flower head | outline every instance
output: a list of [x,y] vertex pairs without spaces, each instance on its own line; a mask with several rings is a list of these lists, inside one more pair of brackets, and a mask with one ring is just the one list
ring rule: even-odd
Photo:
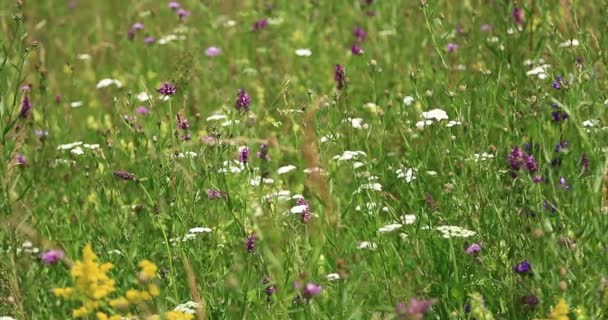
[[171,96],[175,95],[176,91],[176,87],[171,83],[168,82],[164,82],[156,91],[165,96]]
[[457,44],[453,43],[448,43],[446,46],[446,50],[450,53],[451,53],[455,52],[458,48],[459,46]]
[[470,254],[468,255],[473,255],[477,254],[481,252],[481,245],[476,243],[473,243],[465,249],[465,253]]
[[238,158],[240,163],[245,164],[247,164],[249,161],[249,155],[250,151],[249,147],[245,146],[243,146],[239,148]]
[[182,8],[180,8],[177,10],[177,14],[180,19],[180,20],[184,20],[192,14],[188,11]]
[[214,57],[220,55],[221,51],[221,49],[217,47],[211,46],[212,47],[208,47],[205,51],[205,55],[209,57]]
[[306,284],[302,290],[303,295],[306,299],[310,299],[320,294],[323,290],[321,286],[317,284],[310,282]]
[[223,197],[224,197],[225,193],[219,190],[215,189],[208,189],[207,191],[208,199],[212,200],[219,199]]
[[257,239],[256,235],[252,233],[248,235],[244,242],[246,248],[249,253],[253,253],[255,246],[256,241]]
[[552,85],[554,89],[559,90],[561,89],[562,81],[562,77],[558,75]]
[[29,117],[31,113],[32,105],[32,104],[28,96],[24,96],[21,102],[21,108],[19,113],[19,117],[23,119],[25,119]]
[[174,1],[170,1],[172,2],[169,2],[168,7],[173,10],[176,10],[180,8],[181,7],[179,3]]
[[254,23],[252,26],[252,31],[256,32],[267,27],[268,25],[268,21],[266,18],[262,18],[254,22]]
[[523,24],[523,11],[521,8],[515,7],[512,12],[513,18],[516,24],[520,25]]
[[144,43],[148,44],[152,44],[156,42],[156,38],[155,38],[151,36],[147,36],[149,37],[144,38]]
[[50,265],[57,263],[57,262],[65,257],[65,255],[64,251],[56,249],[52,249],[54,250],[49,250],[42,253],[41,252],[40,258],[41,262],[45,264]]
[[135,112],[139,114],[146,115],[150,113],[149,109],[144,106],[140,106],[136,108]]
[[240,111],[248,111],[250,106],[251,100],[251,98],[245,90],[246,89],[239,89],[237,93],[237,98],[235,104],[236,108]]
[[352,48],[351,46],[351,53],[354,55],[362,55],[364,52],[362,48],[356,44],[353,44]]
[[15,159],[15,164],[19,166],[26,166],[28,163],[27,158],[22,154],[16,154]]
[[135,180],[136,178],[134,174],[126,171],[120,170],[118,171],[114,171],[113,173],[116,177],[126,181]]
[[260,147],[260,151],[257,152],[256,156],[262,160],[265,161],[269,161],[270,159],[268,155],[268,148],[267,144],[261,144]]
[[183,130],[187,130],[189,127],[189,123],[187,119],[181,116],[182,115],[178,113],[177,116],[177,124],[178,128],[182,129]]
[[344,66],[340,65],[341,64],[336,64],[334,72],[334,79],[337,83],[337,87],[340,91],[345,85],[346,81],[346,72]]
[[517,264],[513,267],[513,269],[516,273],[523,274],[530,274],[532,271],[532,265],[526,260],[523,261]]
[[356,26],[353,31],[353,35],[357,40],[357,41],[361,42],[365,41],[367,34],[360,26]]

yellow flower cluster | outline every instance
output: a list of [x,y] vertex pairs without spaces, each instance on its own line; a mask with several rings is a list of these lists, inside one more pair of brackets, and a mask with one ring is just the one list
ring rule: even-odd
[[[165,313],[163,318],[162,319],[171,320],[190,320],[194,319],[194,315],[192,314],[187,313],[179,311],[169,311]],[[151,317],[146,319],[147,320],[161,320],[161,317],[157,315],[155,315]]]
[[[82,305],[72,311],[72,318],[84,318],[96,311],[95,315],[98,320],[112,320],[121,319],[122,315],[109,315],[98,310],[103,309],[110,308],[114,310],[123,310],[135,305],[150,301],[161,293],[156,284],[149,282],[156,277],[156,273],[158,269],[156,265],[148,260],[144,260],[139,263],[141,269],[139,274],[141,282],[146,287],[142,290],[130,289],[121,297],[111,299],[109,295],[116,291],[115,286],[115,281],[109,277],[108,272],[114,266],[109,263],[100,263],[90,244],[88,244],[83,248],[81,261],[76,261],[72,267],[70,273],[74,281],[74,287],[56,288],[52,289],[55,296],[65,299],[75,299],[82,302]],[[186,316],[185,318],[178,315],[172,315],[167,314],[166,319],[191,319]]]
[[568,315],[569,313],[569,306],[564,299],[560,299],[559,301],[553,309],[545,320],[568,320],[570,319]]

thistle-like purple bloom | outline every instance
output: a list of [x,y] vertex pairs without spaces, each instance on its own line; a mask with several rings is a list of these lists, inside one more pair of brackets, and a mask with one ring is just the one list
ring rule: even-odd
[[526,260],[523,261],[517,264],[513,267],[514,272],[521,274],[528,274],[532,272],[532,265]]
[[526,295],[521,298],[521,303],[528,306],[536,306],[539,302],[539,301],[538,297],[532,294],[528,295]]
[[113,172],[114,176],[123,180],[128,181],[135,180],[136,178],[134,174],[123,170],[118,170],[120,171],[115,171]]
[[176,91],[176,87],[171,83],[168,82],[164,82],[156,91],[165,96],[171,96],[175,95]]
[[55,264],[59,261],[65,257],[65,253],[61,250],[53,249],[54,250],[49,250],[44,252],[40,254],[40,261],[44,264],[50,265]]
[[177,10],[177,14],[180,19],[181,20],[183,21],[184,20],[192,14],[188,11],[182,8],[180,8]]
[[515,7],[512,12],[513,18],[516,24],[520,25],[523,24],[523,11],[521,8]]
[[245,246],[247,250],[249,253],[253,253],[255,246],[255,245],[257,238],[255,235],[256,234],[250,234],[244,241]]
[[524,161],[526,169],[530,172],[534,172],[538,171],[538,164],[536,160],[533,155],[524,154]]
[[139,31],[144,29],[144,25],[143,24],[138,22],[138,23],[133,24],[131,27],[132,30]]
[[465,253],[470,255],[474,255],[480,253],[482,248],[481,249],[481,245],[476,243],[474,243],[472,244],[466,248]]
[[420,300],[415,298],[411,298],[408,304],[407,309],[407,314],[410,318],[415,319],[422,319],[426,313],[427,313],[436,302],[435,300]]
[[561,111],[561,110],[559,111],[553,111],[552,113],[552,117],[554,122],[558,122],[566,120],[569,116],[568,115],[565,111]]
[[357,26],[358,27],[355,27],[353,31],[353,35],[356,39],[356,40],[360,42],[364,42],[366,39],[367,34],[361,27]]
[[336,64],[334,72],[334,80],[336,81],[337,85],[337,89],[341,90],[342,89],[343,89],[346,83],[346,72],[344,66],[340,65],[341,64]]
[[147,36],[149,37],[144,38],[144,43],[148,44],[152,44],[156,42],[156,38],[155,38],[151,36]]
[[508,161],[512,169],[516,170],[520,169],[523,163],[523,160],[525,152],[522,151],[519,147],[520,146],[517,146],[513,147],[510,153],[507,158]]
[[32,104],[28,96],[24,96],[21,102],[21,108],[19,113],[19,117],[23,119],[25,119],[29,117],[31,113],[32,108]]
[[302,198],[300,198],[296,200],[296,205],[299,206],[305,206],[304,211],[303,209],[300,213],[300,219],[302,223],[307,224],[312,218],[312,213],[310,210],[310,206],[308,201]]
[[457,44],[453,43],[448,43],[446,46],[446,50],[450,53],[451,53],[455,52],[458,48],[459,46]]
[[189,123],[187,119],[182,117],[178,112],[177,117],[177,127],[183,130],[187,130],[189,127]]
[[217,56],[221,54],[221,49],[217,47],[211,46],[212,47],[208,47],[205,51],[205,55],[209,57],[213,57]]
[[149,109],[144,106],[140,106],[136,108],[135,112],[142,115],[146,115],[150,113]]
[[15,164],[19,166],[26,166],[28,163],[27,158],[22,154],[16,154],[15,159]]
[[310,299],[320,294],[323,290],[321,286],[317,284],[310,282],[309,281],[304,287],[302,291],[303,296],[307,299]]
[[354,44],[351,48],[351,53],[354,55],[362,55],[364,52],[364,50],[360,47],[358,45]]
[[174,1],[170,1],[172,2],[169,2],[168,7],[173,10],[176,10],[180,8],[181,7],[179,3]]
[[250,106],[251,100],[251,98],[245,90],[246,89],[240,89],[237,93],[237,98],[235,104],[236,108],[240,111],[248,111]]
[[260,147],[260,151],[257,152],[256,156],[262,160],[265,161],[269,161],[270,159],[268,155],[268,146],[265,144],[261,144]]
[[532,177],[532,181],[535,183],[541,183],[543,181],[543,177],[539,175]]
[[561,176],[559,180],[560,186],[561,187],[567,190],[571,189],[570,188],[570,187],[571,186],[567,185],[567,181],[566,181],[565,177]]
[[256,32],[267,27],[268,25],[268,21],[266,18],[262,18],[254,22],[254,23],[252,26],[252,31],[255,32]]
[[589,157],[587,153],[583,153],[583,154],[581,157],[581,165],[584,172],[588,171],[590,167],[590,161]]
[[250,151],[249,147],[245,146],[243,146],[239,148],[238,158],[240,163],[245,164],[247,164],[249,161],[249,155]]
[[264,276],[262,279],[262,284],[265,286],[264,291],[268,297],[269,301],[274,292],[275,294],[277,290],[275,286],[271,284],[270,278],[268,276]]
[[561,152],[568,149],[569,147],[568,141],[564,140],[556,144],[555,151],[556,152]]

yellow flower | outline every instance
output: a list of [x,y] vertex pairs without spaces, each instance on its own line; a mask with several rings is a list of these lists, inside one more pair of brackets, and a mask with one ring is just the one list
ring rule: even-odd
[[148,287],[148,293],[153,297],[155,297],[159,295],[160,293],[160,289],[154,284],[149,284]]
[[123,309],[128,308],[129,304],[129,302],[126,298],[122,297],[118,297],[120,298],[113,299],[109,301],[109,305],[114,308]]
[[190,320],[194,319],[194,315],[182,312],[176,311],[169,311],[165,313],[165,318],[168,320]]
[[138,304],[145,301],[151,300],[152,298],[151,294],[145,291],[140,291],[133,289],[129,289],[126,293],[126,299],[130,302],[134,304]]
[[560,299],[560,300],[553,310],[549,315],[548,318],[552,320],[569,320],[568,313],[569,315],[569,307],[565,300],[564,299]]
[[73,293],[73,288],[69,287],[65,287],[67,288],[56,288],[52,289],[52,291],[55,296],[67,299],[71,297]]
[[139,264],[139,265],[141,269],[140,275],[144,282],[145,281],[156,277],[156,273],[158,269],[156,265],[148,260],[142,260]]
[[73,310],[72,313],[73,318],[78,318],[88,316],[86,315],[90,314],[91,310],[84,306],[80,306],[82,307]]
[[96,315],[97,319],[100,320],[118,320],[122,319],[122,316],[118,315],[115,315],[109,316],[106,314],[102,312],[97,312]]

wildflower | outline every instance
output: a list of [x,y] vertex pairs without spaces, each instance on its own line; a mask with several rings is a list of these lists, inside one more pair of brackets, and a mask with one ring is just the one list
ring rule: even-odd
[[143,260],[139,262],[139,266],[141,269],[140,274],[140,278],[144,281],[155,278],[158,268],[155,264],[148,260]]
[[132,29],[136,31],[139,31],[144,29],[144,25],[143,24],[138,22],[138,23],[133,24],[131,28]]
[[25,119],[29,117],[31,113],[32,105],[31,101],[30,100],[27,96],[24,96],[21,102],[21,108],[19,113],[19,117],[23,119]]
[[354,55],[362,55],[364,52],[362,48],[355,44],[351,46],[351,53]]
[[224,195],[224,193],[222,191],[214,189],[208,189],[207,191],[208,199],[214,200],[215,199],[219,199],[223,197]]
[[170,1],[172,2],[169,2],[168,7],[173,10],[176,10],[180,8],[181,7],[179,3],[174,1]]
[[474,243],[472,244],[466,248],[465,253],[470,254],[468,255],[473,255],[477,254],[481,252],[481,245],[476,243]]
[[562,77],[558,75],[556,79],[553,83],[552,85],[554,89],[559,90],[561,89],[562,81]]
[[414,97],[410,96],[405,96],[403,99],[403,101],[404,105],[409,106],[411,106],[415,100]]
[[189,123],[187,119],[182,117],[181,114],[178,113],[177,116],[177,124],[178,128],[182,129],[183,130],[187,130],[189,127]]
[[106,78],[101,80],[97,83],[96,88],[98,89],[110,86],[110,85],[114,85],[118,88],[120,88],[122,87],[122,83],[118,80],[114,79]]
[[135,112],[139,114],[146,115],[150,113],[149,109],[144,106],[140,106],[136,108]]
[[513,18],[516,24],[520,25],[523,24],[523,10],[520,8],[516,8],[518,7],[514,8],[512,12]]
[[268,276],[264,276],[262,279],[262,283],[265,287],[264,290],[269,300],[273,294],[276,293],[277,290],[275,286],[271,284],[270,278]]
[[240,163],[243,164],[247,164],[249,161],[249,148],[246,146],[241,146],[239,149],[238,158]]
[[192,314],[182,312],[178,311],[170,311],[166,312],[164,316],[165,316],[164,319],[169,320],[190,320],[194,319],[194,315]]
[[248,111],[250,106],[251,100],[250,96],[247,93],[244,89],[240,89],[237,93],[237,98],[235,104],[236,108],[240,111]]
[[446,46],[446,50],[450,53],[451,53],[455,52],[458,48],[459,46],[457,44],[453,43],[448,43]]
[[192,14],[190,12],[182,8],[180,8],[177,10],[177,14],[181,21],[186,20],[184,19],[188,17]]
[[265,17],[254,22],[252,29],[253,32],[256,32],[267,27],[268,25],[268,21]]
[[434,228],[441,233],[443,238],[461,237],[464,238],[470,237],[476,235],[476,232],[458,226],[454,226],[444,225],[445,226],[441,226]]
[[249,253],[253,253],[254,247],[255,249],[255,245],[257,238],[253,232],[251,235],[250,233],[244,241],[246,248]]
[[176,87],[172,84],[168,82],[164,82],[156,91],[165,96],[173,96],[176,92]]
[[530,172],[534,172],[538,171],[538,164],[534,157],[531,155],[525,154],[524,152],[524,162],[526,169]]
[[208,47],[205,51],[205,55],[209,57],[214,57],[220,55],[221,51],[221,49],[217,47],[211,46],[212,47]]
[[487,310],[484,305],[484,300],[482,296],[478,293],[474,293],[469,296],[470,298],[470,303],[465,306],[465,311],[471,314],[471,319],[488,320],[494,320],[494,318],[490,311]]
[[308,282],[304,287],[302,291],[303,295],[306,299],[310,299],[320,294],[323,290],[321,286],[311,282]]
[[403,303],[397,304],[396,308],[396,312],[399,318],[409,319],[416,320],[421,320],[436,302],[436,300],[420,300],[415,298],[411,298],[407,306]]
[[491,32],[493,28],[493,26],[489,24],[483,24],[480,28],[481,31],[486,32]]
[[356,39],[356,40],[360,42],[364,42],[366,38],[367,34],[361,27],[357,26],[358,27],[355,27],[353,31],[353,35]]
[[536,306],[539,302],[539,300],[537,296],[533,294],[528,294],[530,295],[526,295],[521,298],[521,303],[528,306]]
[[587,153],[583,153],[583,154],[581,157],[581,165],[584,172],[588,171],[590,166],[590,161],[589,157]]
[[52,249],[54,250],[49,250],[44,252],[40,254],[40,258],[41,262],[45,264],[50,265],[57,263],[59,260],[63,259],[65,255],[63,251],[56,249]]
[[532,181],[535,183],[541,183],[543,181],[543,177],[539,175],[532,177]]
[[268,148],[267,144],[261,144],[260,147],[260,152],[259,150],[256,154],[256,156],[264,161],[269,161],[270,159],[268,155]]
[[556,152],[560,152],[569,148],[569,146],[568,141],[564,140],[565,141],[560,141],[560,142],[556,144],[555,151]]
[[346,73],[345,69],[342,65],[338,64],[336,64],[334,74],[334,79],[337,83],[337,89],[341,90],[342,89],[343,89],[346,83]]
[[156,42],[156,38],[155,38],[151,36],[147,36],[149,37],[144,38],[144,43],[147,44],[152,44]]
[[120,170],[118,171],[114,171],[113,173],[116,177],[126,181],[135,180],[136,178],[134,174],[126,171]]
[[532,271],[532,267],[530,263],[526,260],[523,261],[517,264],[513,267],[513,269],[516,273],[523,274],[530,274]]
[[283,166],[277,169],[277,173],[280,175],[285,174],[296,169],[296,167],[292,165],[286,165],[288,166]]
[[35,135],[41,140],[45,140],[49,133],[48,130],[35,130]]
[[296,55],[302,57],[307,57],[312,55],[312,51],[310,49],[304,48],[299,48],[301,49],[296,49],[295,52]]
[[422,117],[426,120],[436,120],[434,121],[448,120],[449,118],[446,111],[445,111],[441,109],[434,109],[424,112],[422,112]]
[[567,190],[571,189],[569,188],[571,187],[567,185],[567,183],[566,179],[562,176],[559,180],[560,186],[561,187]]
[[570,319],[568,315],[569,313],[569,306],[564,299],[560,299],[553,309],[549,314],[547,320],[568,320]]
[[394,231],[400,229],[403,225],[399,223],[394,223],[396,224],[390,224],[380,227],[378,230],[379,233],[386,233]]
[[26,166],[28,163],[27,158],[22,154],[16,154],[15,159],[15,164],[19,166]]

